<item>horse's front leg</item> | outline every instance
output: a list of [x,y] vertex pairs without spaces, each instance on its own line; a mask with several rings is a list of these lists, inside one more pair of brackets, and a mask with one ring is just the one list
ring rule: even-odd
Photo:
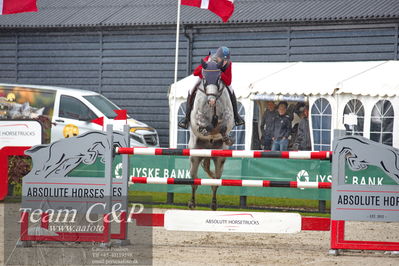
[[[190,175],[191,179],[194,179],[198,178],[198,170],[200,163],[202,159],[201,157],[190,157]],[[195,199],[195,194],[198,187],[197,185],[192,185],[192,195],[191,199],[188,203],[188,207],[193,210],[196,206]]]
[[[213,159],[215,167],[215,179],[220,179],[222,175],[224,164],[226,160],[227,159],[222,157],[218,157]],[[216,210],[217,208],[217,192],[218,186],[212,186],[212,199],[211,206],[210,206],[212,210]]]
[[208,136],[213,129],[213,127],[211,123],[205,114],[201,112],[198,112],[196,115],[196,121],[197,127],[198,125],[197,131],[204,136]]
[[224,126],[221,126],[220,132],[222,136],[222,141],[228,146],[232,146],[234,144],[235,140],[230,137],[227,133],[227,126],[223,125]]

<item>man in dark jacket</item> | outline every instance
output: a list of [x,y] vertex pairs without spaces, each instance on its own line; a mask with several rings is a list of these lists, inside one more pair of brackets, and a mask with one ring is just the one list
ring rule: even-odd
[[288,149],[288,137],[290,136],[291,130],[291,121],[290,117],[286,114],[287,110],[288,104],[287,102],[280,102],[278,105],[278,114],[274,119],[272,125],[272,138],[273,142],[272,149],[274,151],[287,151]]
[[308,114],[308,106],[305,106],[303,112],[303,117],[299,123],[298,127],[298,131],[294,146],[299,150],[307,150],[307,151],[311,150],[311,142],[309,125]]
[[262,137],[261,141],[264,147],[263,149],[266,150],[271,150],[272,144],[272,129],[271,127],[275,117],[278,116],[278,112],[276,110],[276,106],[273,101],[269,101],[271,102],[267,102],[267,108],[264,113],[261,125],[262,133]]

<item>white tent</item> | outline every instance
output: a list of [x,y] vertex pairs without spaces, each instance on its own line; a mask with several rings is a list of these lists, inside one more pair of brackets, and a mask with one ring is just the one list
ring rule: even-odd
[[[254,102],[261,103],[266,100],[282,100],[294,101],[298,100],[308,102],[311,108],[319,98],[325,98],[331,106],[332,125],[331,129],[343,129],[344,110],[350,100],[356,99],[364,105],[364,136],[370,137],[370,127],[371,113],[377,102],[382,99],[390,100],[395,116],[393,127],[393,132],[399,132],[399,115],[399,75],[395,74],[399,71],[399,61],[366,61],[362,62],[307,62],[285,63],[233,63],[233,85],[238,99],[245,109],[246,130],[245,143],[245,148],[250,150],[251,144]],[[193,76],[189,76],[172,85],[169,96],[170,110],[170,143],[173,148],[176,144],[177,132],[177,115],[180,104],[184,103],[188,91],[196,80]],[[399,134],[393,134],[393,146],[399,146]]]

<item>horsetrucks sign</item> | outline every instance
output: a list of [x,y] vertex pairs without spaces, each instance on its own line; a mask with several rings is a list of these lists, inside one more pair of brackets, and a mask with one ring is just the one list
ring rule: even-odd
[[[333,169],[332,196],[332,219],[335,220],[351,221],[355,220],[362,221],[379,221],[386,222],[399,221],[399,150],[387,145],[380,144],[358,136],[347,136],[334,141]],[[347,172],[360,172],[372,169],[377,169],[381,175],[388,179],[392,179],[392,184],[387,185],[383,184],[369,185],[346,184]]]
[[271,213],[249,212],[219,211],[195,211],[191,210],[187,211],[181,210],[168,210],[165,214],[165,229],[175,231],[192,231],[215,232],[235,232],[258,233],[297,233],[301,231],[301,216],[297,213]]
[[33,120],[0,120],[0,149],[6,146],[32,146],[37,145],[42,143],[42,126],[39,121]]

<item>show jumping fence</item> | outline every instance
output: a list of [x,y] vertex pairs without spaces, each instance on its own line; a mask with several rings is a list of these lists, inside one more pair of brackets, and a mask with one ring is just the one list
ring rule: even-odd
[[[115,154],[144,155],[186,156],[211,157],[258,158],[273,158],[290,159],[313,160],[332,160],[333,155],[331,151],[321,151],[317,152],[307,151],[289,151],[285,152],[267,151],[248,151],[226,150],[188,149],[173,149],[151,148],[115,148]],[[131,177],[132,183],[151,184],[184,185],[232,186],[270,187],[303,188],[331,189],[332,184],[327,182],[300,182],[290,181],[286,182],[263,180],[235,180],[195,179],[189,180],[169,178],[159,178]],[[333,254],[338,254],[338,249],[351,249],[386,250],[399,250],[399,242],[358,241],[345,240],[345,221],[338,221],[327,218],[320,220],[313,220],[313,216],[306,220],[306,226],[307,230],[331,230],[331,248],[330,252]],[[154,219],[154,216],[150,215],[147,219]],[[156,214],[157,219],[162,219],[159,214]]]
[[[310,160],[328,160],[332,161],[332,151],[276,151],[230,150],[221,150],[199,149],[184,149],[162,148],[148,148],[136,147],[130,148],[122,147],[118,147],[114,150],[116,154],[143,155],[172,156],[187,156],[210,157],[242,158],[264,158]],[[309,187],[304,187],[308,184],[300,184],[302,187],[297,187],[295,183],[291,183],[271,181],[271,185],[253,185],[256,187],[282,187],[289,188],[287,187],[298,188],[326,188],[321,185],[311,182],[310,181]],[[319,200],[319,212],[326,212],[326,200]],[[173,200],[174,194],[169,192],[167,194],[167,204],[173,204]],[[240,196],[240,207],[245,208],[247,196]],[[186,185],[190,185],[192,181],[181,181],[179,180],[175,182],[187,182]],[[157,180],[152,181],[157,183]],[[232,181],[228,180],[225,183]]]
[[[149,155],[188,156],[215,157],[267,158],[302,159],[315,160],[332,160],[332,152],[283,152],[261,151],[204,150],[188,149],[129,148],[125,148],[107,149],[107,152],[116,154]],[[128,178],[129,160],[124,156],[123,162],[124,168],[123,173],[124,181],[128,186],[128,180],[134,183],[151,184],[186,185],[230,186],[274,187],[299,188],[331,189],[331,183],[325,182],[287,182],[263,180],[237,180],[195,179],[189,180],[185,179],[163,178],[132,177]],[[342,249],[360,249],[383,250],[399,250],[399,242],[394,242],[352,241],[344,240],[344,231],[345,221],[341,220],[331,220],[328,218],[319,218],[309,217],[302,219],[302,230],[331,230],[331,247],[333,250]],[[90,237],[96,236],[102,242],[109,242],[111,238],[126,240],[127,232],[126,222],[127,217],[125,214],[119,235],[111,235],[109,228],[109,222],[103,225],[105,229],[102,234],[96,235],[87,235]],[[137,219],[137,225],[158,226],[162,226],[164,217],[162,214],[136,214],[131,217]],[[105,161],[105,175],[111,192],[113,183],[111,173],[112,159]],[[28,230],[27,216],[23,216],[25,221],[21,224],[21,236]],[[112,126],[107,126],[107,134],[109,142],[113,144],[113,131]],[[125,135],[127,139],[129,135],[128,127],[125,126]],[[42,227],[46,228],[49,224],[42,219]],[[36,238],[21,238],[21,240],[38,240],[37,235]],[[51,237],[42,239],[51,241]],[[82,235],[83,239],[85,240],[86,235]],[[112,158],[111,153],[108,158]],[[69,236],[65,234],[61,237]],[[109,200],[111,202],[112,194]]]

